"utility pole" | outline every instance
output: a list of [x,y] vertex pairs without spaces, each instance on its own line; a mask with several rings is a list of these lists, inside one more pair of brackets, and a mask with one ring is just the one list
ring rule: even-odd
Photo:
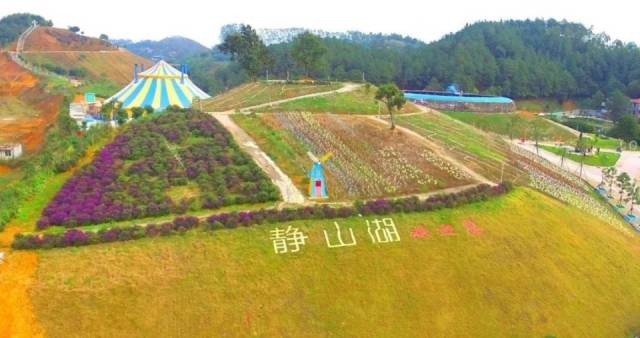
[[266,73],[266,80],[268,83],[269,79],[269,71],[267,68]]
[[364,84],[365,80],[365,73],[363,70],[362,75],[362,81]]
[[289,70],[287,70],[287,81],[288,83],[290,79],[289,74]]

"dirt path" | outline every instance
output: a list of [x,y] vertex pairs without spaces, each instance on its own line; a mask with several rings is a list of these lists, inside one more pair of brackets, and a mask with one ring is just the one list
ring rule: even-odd
[[344,86],[336,90],[329,91],[309,94],[281,100],[273,101],[253,106],[242,108],[239,111],[244,112],[260,108],[283,103],[300,99],[312,97],[323,96],[339,93],[343,93],[353,91],[363,86],[362,84],[352,83],[346,83]]
[[36,252],[18,251],[11,251],[10,246],[16,233],[24,232],[24,227],[14,223],[9,223],[4,231],[0,232],[0,252],[4,253],[4,259],[0,263],[0,337],[43,337],[44,333],[37,323],[29,294],[29,290],[34,281],[38,260]]
[[280,191],[284,202],[296,204],[304,204],[305,198],[296,187],[291,180],[275,163],[269,156],[260,149],[253,139],[230,118],[228,113],[209,113],[215,118],[230,132],[235,140],[244,151],[246,151],[271,179]]
[[[462,163],[447,154],[446,150],[441,147],[437,144],[431,141],[419,134],[409,129],[402,126],[396,125],[396,129],[404,133],[412,136],[419,140],[426,145],[435,153],[440,157],[444,159],[457,167],[462,170],[475,180],[479,182],[488,184],[492,185],[496,185],[496,184],[478,173],[472,170]],[[369,115],[367,117],[373,120],[383,124],[388,125],[389,123],[384,119]]]
[[37,323],[33,309],[29,292],[29,288],[33,283],[38,260],[36,252],[19,251],[21,252],[11,252],[5,258],[5,262],[0,264],[0,336],[5,337],[43,337],[44,333]]

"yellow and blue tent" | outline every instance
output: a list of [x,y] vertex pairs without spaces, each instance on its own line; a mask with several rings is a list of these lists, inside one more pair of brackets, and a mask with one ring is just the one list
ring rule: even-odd
[[191,107],[194,98],[205,99],[211,97],[200,89],[191,81],[186,73],[186,65],[182,65],[180,71],[162,60],[146,71],[138,72],[136,67],[134,73],[134,80],[113,96],[106,101],[107,103],[114,101],[121,102],[123,109],[128,109],[136,107],[145,107],[149,106],[153,107],[155,111],[163,111],[167,106],[174,105],[183,108],[187,108]]

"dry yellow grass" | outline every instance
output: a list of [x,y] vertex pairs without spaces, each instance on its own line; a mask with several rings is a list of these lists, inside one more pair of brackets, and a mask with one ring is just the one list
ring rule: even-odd
[[[499,337],[555,335],[559,337],[622,337],[640,328],[640,241],[635,234],[624,233],[544,195],[528,189],[520,188],[507,196],[486,202],[449,210],[393,216],[402,238],[399,243],[374,245],[369,242],[362,217],[342,220],[340,225],[353,227],[358,239],[357,247],[330,249],[324,244],[322,229],[332,229],[330,220],[286,223],[300,228],[309,235],[309,243],[297,254],[275,255],[269,240],[269,232],[275,225],[219,231],[213,234],[194,232],[181,236],[81,248],[41,251],[36,283],[31,291],[37,317],[50,336],[154,337],[203,336],[230,337],[317,337],[336,336],[417,337]],[[471,218],[485,231],[478,237],[468,235],[460,223]],[[409,237],[410,230],[421,223],[431,230],[431,236],[419,240]],[[438,224],[453,224],[457,235],[447,237],[438,234]]]

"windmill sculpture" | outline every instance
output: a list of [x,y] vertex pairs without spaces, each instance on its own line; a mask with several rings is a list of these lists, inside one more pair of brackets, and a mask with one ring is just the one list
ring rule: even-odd
[[315,156],[312,153],[308,152],[308,156],[312,159],[313,163],[312,167],[309,173],[310,182],[309,183],[309,195],[310,199],[323,199],[328,198],[328,194],[326,184],[326,179],[324,174],[323,165],[328,160],[332,157],[332,153],[327,153],[319,159]]

